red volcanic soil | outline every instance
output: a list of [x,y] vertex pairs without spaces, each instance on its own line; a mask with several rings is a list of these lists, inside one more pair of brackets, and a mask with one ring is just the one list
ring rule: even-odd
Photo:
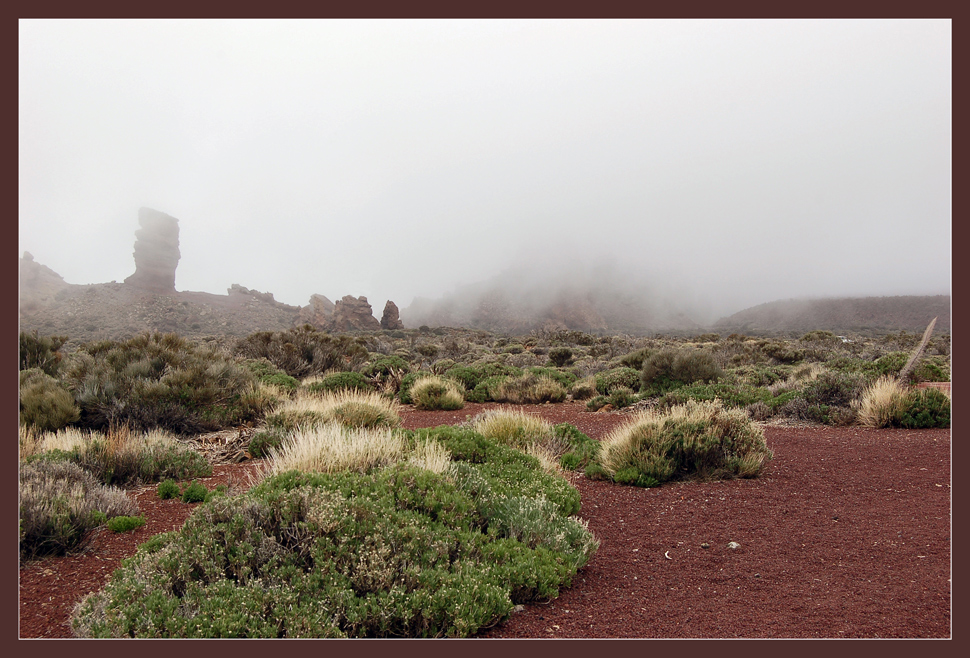
[[[601,543],[599,550],[555,600],[527,605],[505,622],[479,634],[491,638],[951,638],[950,430],[879,430],[856,427],[768,427],[763,428],[774,457],[758,479],[674,484],[646,490],[568,475],[583,497],[581,514]],[[34,561],[20,568],[20,638],[72,637],[68,619],[77,600],[102,586],[115,568],[151,535],[180,527],[195,505],[159,499],[153,486],[131,491],[148,523],[132,533],[95,532],[82,554]],[[629,418],[625,413],[587,413],[582,402],[518,407],[556,422],[570,422],[595,439]],[[457,423],[495,405],[470,404],[456,412],[422,412],[406,406],[401,415],[407,428]],[[222,482],[241,490],[260,461],[216,466],[212,477],[202,481],[211,489]]]

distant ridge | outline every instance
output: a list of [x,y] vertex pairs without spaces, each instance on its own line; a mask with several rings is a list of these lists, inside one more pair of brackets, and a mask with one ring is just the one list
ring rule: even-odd
[[718,320],[712,328],[719,333],[800,333],[816,330],[826,330],[839,333],[882,334],[901,330],[922,332],[934,317],[938,318],[934,333],[951,333],[951,295],[933,296],[900,296],[781,300],[754,306]]

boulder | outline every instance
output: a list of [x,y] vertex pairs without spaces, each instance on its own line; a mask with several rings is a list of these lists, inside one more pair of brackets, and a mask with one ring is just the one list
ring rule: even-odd
[[126,278],[124,284],[158,293],[175,292],[175,274],[180,257],[178,220],[164,213],[144,207],[139,210],[139,224],[142,228],[135,232],[136,238],[133,255],[136,267],[135,273]]
[[317,294],[312,294],[308,305],[300,309],[298,316],[298,324],[309,324],[318,329],[329,330],[332,324],[335,307],[334,303],[324,296]]
[[404,328],[404,324],[399,317],[399,309],[393,301],[388,300],[385,305],[380,325],[383,330],[399,330]]
[[331,330],[336,332],[353,331],[376,331],[381,329],[380,322],[372,315],[372,308],[364,295],[357,298],[347,295],[336,302],[331,326]]

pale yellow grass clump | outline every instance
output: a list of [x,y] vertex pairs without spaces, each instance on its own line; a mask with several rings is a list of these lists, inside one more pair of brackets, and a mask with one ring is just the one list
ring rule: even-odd
[[525,448],[524,452],[538,460],[541,468],[547,473],[555,475],[560,475],[564,472],[559,461],[559,457],[554,448],[546,444],[540,443],[533,443]]
[[451,454],[445,447],[438,442],[433,440],[419,442],[415,448],[408,456],[408,463],[438,474],[443,474],[448,471],[452,463]]
[[906,390],[895,377],[883,376],[878,379],[863,392],[857,416],[860,423],[865,426],[878,428],[892,426],[899,418],[905,409],[906,403]]
[[507,408],[501,408],[482,413],[471,421],[473,429],[487,438],[491,439],[503,444],[519,448],[525,448],[531,444],[545,442],[553,433],[552,424],[540,417],[531,415],[517,409]]
[[334,422],[310,428],[300,429],[288,436],[279,449],[272,449],[263,474],[274,475],[291,470],[330,473],[347,470],[364,472],[402,460],[405,453],[404,443],[398,435],[386,428],[350,428]]
[[389,399],[373,391],[367,392],[348,390],[312,394],[300,393],[295,398],[286,401],[267,416],[267,424],[289,430],[310,428],[333,422],[337,422],[349,427],[396,427],[400,425],[399,405],[395,400]]
[[21,460],[33,455],[58,450],[69,452],[78,449],[83,452],[91,448],[93,442],[97,441],[107,454],[114,457],[127,456],[150,455],[154,452],[180,443],[174,436],[163,430],[155,429],[142,433],[133,432],[123,426],[106,432],[82,430],[75,428],[64,428],[55,432],[46,432],[39,434],[34,434],[21,428],[20,434]]

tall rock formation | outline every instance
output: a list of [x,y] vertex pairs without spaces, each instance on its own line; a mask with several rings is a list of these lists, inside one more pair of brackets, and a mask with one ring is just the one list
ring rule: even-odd
[[337,332],[350,331],[377,331],[381,329],[380,322],[372,315],[372,308],[364,295],[357,298],[347,295],[336,302],[333,315],[332,330]]
[[125,279],[124,283],[153,292],[164,293],[175,292],[175,275],[180,255],[178,238],[179,234],[178,220],[164,213],[148,208],[142,207],[139,211],[139,224],[142,228],[135,232],[136,240],[134,247],[135,273]]
[[324,296],[319,294],[312,294],[308,305],[300,309],[298,319],[298,324],[309,324],[318,329],[328,330],[332,325],[335,307],[334,303]]
[[404,329],[404,325],[399,316],[399,310],[396,304],[392,300],[387,300],[380,323],[381,328],[385,330],[399,330]]

